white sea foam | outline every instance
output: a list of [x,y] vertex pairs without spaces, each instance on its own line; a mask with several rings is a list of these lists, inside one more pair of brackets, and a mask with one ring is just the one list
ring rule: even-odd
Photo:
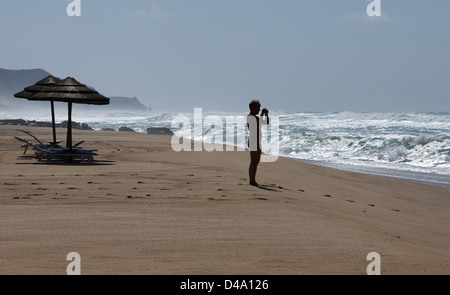
[[[357,167],[367,167],[393,169],[433,174],[448,175],[450,180],[450,113],[362,113],[348,112],[326,113],[295,113],[271,112],[271,116],[279,116],[280,126],[279,130],[280,150],[280,155],[305,160],[338,165],[351,165]],[[166,113],[151,111],[131,113],[117,112],[113,113],[87,112],[74,112],[73,121],[88,123],[93,129],[112,128],[117,129],[122,126],[126,126],[140,132],[146,133],[147,127],[166,127],[171,128],[172,119],[180,113]],[[237,128],[233,126],[226,126],[226,116],[232,116],[243,119],[241,123],[245,125],[246,113],[203,112],[203,119],[209,115],[216,115],[220,117],[227,129],[224,133],[224,142],[226,142],[226,133],[234,132],[235,128],[241,132],[247,133],[246,128]],[[0,118],[21,118],[33,120],[50,121],[50,114],[13,114],[0,112]],[[203,136],[194,139],[210,142],[216,132],[211,132],[211,127],[203,126]],[[193,138],[193,132],[174,129],[175,135]],[[57,121],[66,120],[68,114],[57,114]],[[193,111],[182,113],[193,121]],[[237,143],[243,147],[246,143]]]

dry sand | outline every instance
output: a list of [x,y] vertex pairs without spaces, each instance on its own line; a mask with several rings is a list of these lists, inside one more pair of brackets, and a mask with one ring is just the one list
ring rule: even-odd
[[[365,256],[372,251],[381,254],[381,274],[450,274],[450,189],[411,182],[336,170],[281,158],[273,163],[260,163],[256,180],[265,187],[259,188],[248,185],[249,152],[175,152],[171,149],[169,136],[153,136],[135,133],[74,130],[74,142],[86,140],[82,147],[99,149],[96,163],[52,164],[39,163],[35,158],[20,157],[23,150],[12,135],[27,137],[12,126],[0,126],[0,163],[1,167],[0,196],[0,274],[66,274],[68,252],[78,252],[81,256],[81,274],[250,274],[254,275],[273,274],[365,274],[368,263]],[[42,139],[50,140],[51,130],[45,128],[27,128]],[[64,139],[66,129],[58,129],[58,137]]]

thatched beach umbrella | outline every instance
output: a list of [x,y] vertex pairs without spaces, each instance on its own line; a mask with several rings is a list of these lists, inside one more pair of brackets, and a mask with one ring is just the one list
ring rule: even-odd
[[[28,87],[24,88],[24,90],[15,94],[14,93],[14,97],[19,98],[23,98],[27,99],[33,95],[34,94],[42,91],[49,90],[57,83],[61,82],[61,80],[51,75],[50,75],[45,78]],[[53,144],[56,144],[56,129],[55,122],[54,101],[49,99],[48,99],[46,100],[50,100],[51,104],[52,123],[53,137]]]
[[42,91],[33,94],[27,99],[32,100],[47,100],[63,102],[68,102],[68,116],[67,137],[66,146],[68,149],[72,149],[72,103],[102,105],[106,105],[110,103],[110,99],[100,94],[96,91],[87,87],[71,77],[67,77],[67,78],[55,84],[51,88],[47,88]]

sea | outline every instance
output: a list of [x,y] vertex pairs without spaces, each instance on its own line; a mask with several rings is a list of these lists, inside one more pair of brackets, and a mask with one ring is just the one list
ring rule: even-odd
[[[271,111],[270,115],[272,122],[270,128],[262,132],[268,137],[268,145],[276,144],[275,153],[279,156],[343,170],[397,178],[441,186],[450,187],[450,112],[351,112],[347,111],[337,112],[293,112]],[[86,123],[97,131],[107,127],[117,130],[121,127],[126,127],[145,134],[148,127],[165,127],[170,129],[178,136],[213,143],[222,142],[244,148],[248,137],[246,122],[247,113],[201,111],[193,109],[185,112],[160,112],[156,111],[116,112],[103,113],[98,111],[88,112],[78,112],[74,110],[72,120],[77,122]],[[0,119],[23,119],[41,121],[50,121],[50,113],[22,113],[18,114],[0,111]],[[56,114],[56,122],[67,120],[67,113]]]

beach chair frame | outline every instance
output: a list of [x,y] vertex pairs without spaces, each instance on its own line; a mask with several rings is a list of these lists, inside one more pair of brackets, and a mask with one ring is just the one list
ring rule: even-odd
[[[22,132],[28,135],[34,139],[39,143],[35,145],[45,149],[52,148],[62,148],[59,144],[60,142],[45,144],[34,135],[31,132],[31,131],[20,129],[16,129],[16,131]],[[25,143],[21,146],[25,148],[23,155],[24,154],[25,155],[30,145],[29,143]],[[84,140],[73,145],[73,148],[81,148],[81,146],[79,146],[85,142]]]
[[94,163],[94,157],[99,155],[95,152],[98,150],[90,149],[86,149],[64,150],[63,148],[59,147],[48,148],[44,148],[38,145],[32,143],[20,137],[14,136],[16,140],[23,142],[28,146],[32,146],[36,151],[36,156],[40,162],[46,159],[47,163],[49,163],[55,159],[70,159],[77,158],[83,161],[87,161],[90,163]]

